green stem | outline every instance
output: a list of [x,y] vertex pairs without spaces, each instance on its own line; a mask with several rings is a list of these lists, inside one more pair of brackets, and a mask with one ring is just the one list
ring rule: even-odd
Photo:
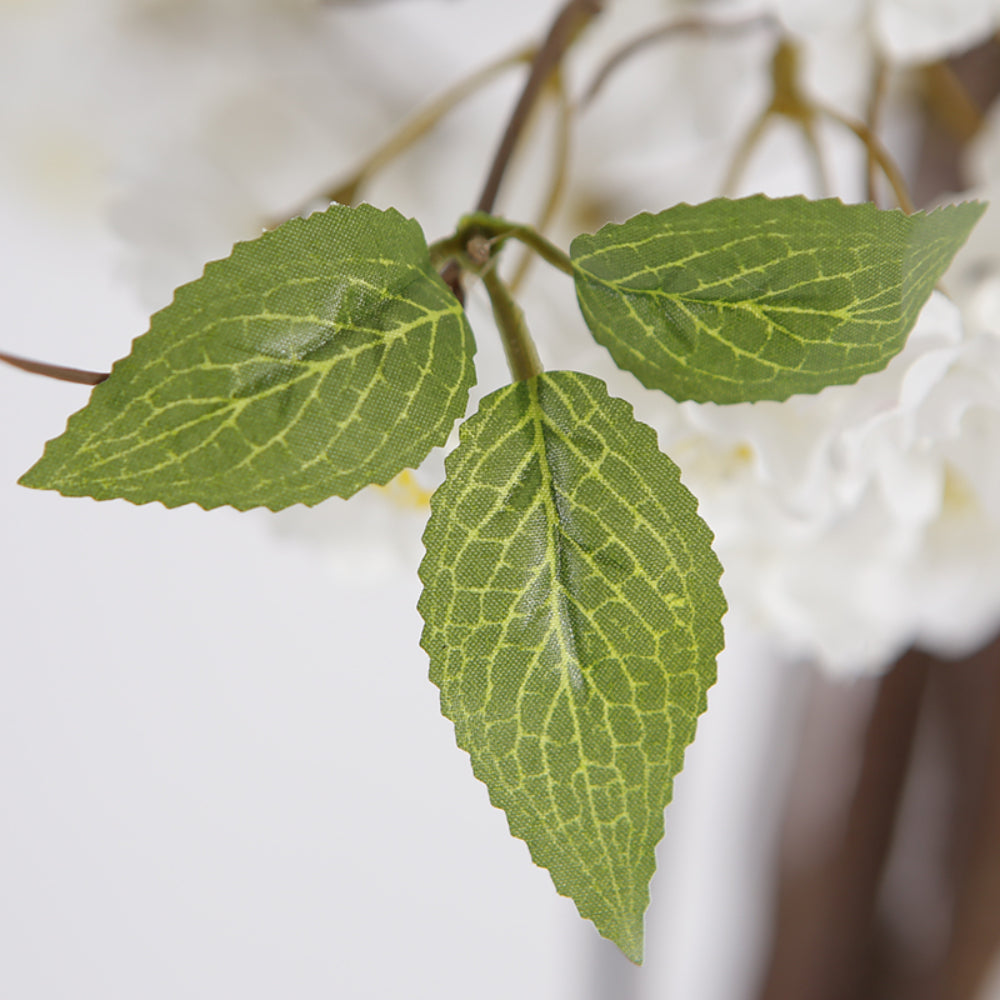
[[402,125],[397,133],[391,136],[367,158],[350,179],[340,186],[341,191],[349,187],[353,195],[360,185],[393,161],[423,137],[457,106],[506,71],[534,59],[537,49],[533,46],[528,46],[492,62],[474,74],[452,86]]
[[434,267],[439,269],[450,260],[460,257],[464,253],[465,243],[460,230],[454,234],[429,245],[429,250],[431,261]]
[[476,212],[461,219],[455,233],[430,245],[429,250],[434,267],[441,268],[441,275],[462,302],[460,275],[463,270],[480,276],[487,291],[512,375],[516,381],[525,381],[540,374],[543,370],[521,310],[514,299],[509,288],[496,272],[497,252],[507,239],[516,238],[552,265],[570,276],[574,275],[574,266],[569,256],[529,226],[510,222],[482,212]]
[[525,322],[523,312],[513,298],[508,288],[500,278],[492,262],[480,274],[491,301],[493,312],[505,351],[512,376],[517,381],[525,381],[542,373],[543,369],[538,357],[536,349]]
[[574,275],[575,269],[571,258],[562,250],[549,241],[534,228],[524,224],[512,222],[486,213],[476,212],[463,218],[459,225],[459,233],[466,236],[479,235],[487,237],[494,248],[499,248],[503,243],[512,238],[531,248],[543,259],[557,269],[570,276]]
[[549,241],[533,228],[528,226],[518,224],[512,226],[505,232],[497,236],[496,241],[497,245],[501,245],[506,239],[513,238],[532,249],[545,261],[567,275],[573,277],[575,269],[571,259],[566,253]]
[[829,198],[833,192],[815,125],[813,116],[808,116],[801,122],[800,126],[808,153],[814,172],[820,198]]
[[477,271],[479,264],[461,259],[466,257],[469,241],[476,237],[485,237],[494,251],[509,239],[513,238],[535,251],[542,259],[572,278],[575,272],[574,264],[568,254],[542,236],[535,228],[524,224],[514,223],[485,213],[475,212],[462,218],[455,233],[430,245],[429,249],[433,265],[439,266],[449,259],[458,258],[466,269]]
[[[882,112],[887,88],[888,72],[885,60],[881,57],[877,57],[867,106],[865,123],[873,136],[877,136],[880,128]],[[866,146],[866,200],[877,205],[877,162],[870,146]]]
[[722,197],[733,198],[740,179],[744,173],[753,152],[763,136],[771,119],[770,109],[765,109],[757,117],[741,139],[729,162],[720,189]]

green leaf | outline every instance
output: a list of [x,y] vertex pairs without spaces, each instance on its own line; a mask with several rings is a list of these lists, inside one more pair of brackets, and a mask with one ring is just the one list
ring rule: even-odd
[[656,215],[644,214],[575,239],[571,246],[579,304],[589,328],[619,366],[635,374],[647,387],[661,389],[676,399],[728,403],[784,399],[796,393],[815,393],[827,385],[852,383],[866,373],[880,370],[901,350],[923,304],[986,207],[972,202],[911,215],[831,200],[811,202],[799,197],[778,199],[756,196],[740,200],[717,199],[700,205],[681,204]]
[[608,396],[604,383],[583,373],[553,372],[513,384],[483,399],[479,412],[461,427],[461,443],[446,461],[447,479],[434,495],[420,574],[425,586],[419,607],[426,623],[421,642],[430,655],[431,678],[441,689],[442,712],[454,722],[458,744],[470,753],[474,774],[488,785],[492,803],[506,811],[512,834],[525,840],[536,863],[549,869],[556,887],[633,961],[642,961],[643,922],[656,845],[663,833],[663,812],[715,675],[725,603],[719,584],[721,568],[710,546],[712,537],[672,462],[658,450],[654,431],[634,419],[630,405]]
[[47,446],[44,456],[21,480],[22,484],[102,499],[121,497],[137,503],[160,501],[170,508],[192,501],[208,509],[225,503],[241,509],[262,505],[276,510],[298,502],[312,505],[332,495],[347,497],[369,483],[384,483],[403,469],[418,465],[433,447],[444,443],[455,420],[463,415],[474,376],[472,334],[460,304],[434,271],[420,226],[393,210],[337,205],[235,247],[229,258],[208,265],[202,278],[178,289],[173,303],[153,316],[149,332],[135,341],[130,355],[116,364],[109,378],[95,388],[88,406],[71,418],[66,432]]

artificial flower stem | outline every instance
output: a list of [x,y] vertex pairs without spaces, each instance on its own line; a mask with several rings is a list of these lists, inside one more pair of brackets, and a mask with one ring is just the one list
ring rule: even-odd
[[320,199],[345,204],[355,204],[360,191],[375,175],[393,162],[428,134],[454,109],[505,72],[521,64],[531,62],[536,56],[536,46],[527,46],[492,62],[473,74],[457,82],[408,119],[382,143],[345,179],[334,186],[315,195],[285,217],[268,222],[267,228],[273,228],[290,218],[304,213],[312,203]]
[[530,226],[516,225],[511,227],[504,233],[498,235],[497,242],[501,243],[508,238],[516,239],[536,252],[542,259],[567,275],[573,277],[575,269],[571,259],[566,253],[546,239],[536,230]]
[[[867,109],[865,122],[872,135],[878,136],[886,96],[888,80],[888,72],[885,60],[879,56],[876,61]],[[877,188],[878,163],[870,146],[866,146],[866,200],[878,205]]]
[[513,238],[535,251],[545,261],[569,276],[573,276],[575,269],[571,259],[566,253],[549,241],[531,226],[511,222],[485,213],[477,212],[465,217],[460,223],[460,233],[466,234],[466,240],[473,235],[482,235],[488,238],[494,249],[499,248],[506,240]]
[[820,197],[825,198],[831,197],[832,187],[815,127],[815,121],[810,117],[801,123],[801,129],[807,152],[813,168],[816,182]]
[[770,109],[765,109],[756,118],[746,133],[741,139],[728,164],[725,175],[720,186],[722,197],[733,198],[737,185],[745,170],[753,151],[760,141],[770,123],[771,117]]
[[340,186],[341,191],[351,187],[353,195],[360,185],[393,161],[430,131],[452,110],[508,70],[534,59],[537,49],[533,46],[528,46],[492,62],[477,72],[455,84],[408,120],[367,158],[348,182]]
[[481,273],[481,278],[491,301],[493,312],[505,351],[510,370],[515,381],[524,381],[541,374],[543,370],[534,344],[525,322],[523,312],[513,298],[507,286],[497,274],[494,259]]
[[772,16],[765,14],[751,16],[740,20],[722,21],[710,21],[697,16],[674,19],[646,30],[613,52],[600,67],[578,102],[578,106],[582,109],[591,103],[615,71],[652,45],[669,40],[686,33],[706,35],[736,36],[756,27],[777,27],[777,23]]
[[87,385],[96,385],[108,378],[108,373],[78,369],[36,361],[0,352],[0,361],[26,372],[41,375],[58,380]]
[[508,122],[492,162],[477,205],[477,211],[492,212],[502,180],[533,109],[548,79],[558,68],[565,54],[591,20],[602,12],[604,0],[567,0],[552,23],[546,38],[537,51],[528,77]]
[[[571,258],[561,249],[549,241],[531,226],[512,222],[484,213],[476,212],[462,218],[455,234],[432,243],[429,248],[431,259],[435,266],[439,266],[449,259],[464,257],[471,240],[484,236],[495,252],[506,240],[513,238],[533,250],[543,259],[558,270],[570,276],[574,275],[575,269]],[[476,265],[464,260],[463,265],[477,271]]]
[[823,105],[816,105],[816,110],[851,131],[865,146],[868,152],[876,162],[891,186],[899,207],[905,214],[911,214],[916,210],[901,171],[878,138],[865,123],[845,115],[833,108]]

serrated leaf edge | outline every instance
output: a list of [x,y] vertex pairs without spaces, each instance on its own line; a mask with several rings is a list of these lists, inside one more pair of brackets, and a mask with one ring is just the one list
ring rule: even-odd
[[[724,202],[732,204],[794,202],[812,205],[836,204],[847,210],[870,213],[889,213],[910,218],[928,219],[950,210],[972,206],[979,207],[978,219],[989,205],[978,199],[939,205],[929,210],[906,213],[900,208],[880,209],[873,202],[847,203],[838,198],[809,199],[803,195],[774,197],[763,194],[755,194],[737,199],[718,197],[701,203],[681,202],[658,212],[643,211],[621,222],[608,221],[593,233],[582,233],[571,242],[569,256],[575,271],[586,280],[606,284],[579,265],[573,251],[577,239],[596,239],[608,230],[616,230],[635,220],[654,220],[678,207],[693,209]],[[720,402],[708,395],[691,394],[674,396],[658,385],[646,373],[628,368],[621,368],[637,378],[645,388],[667,395],[679,402],[711,403],[717,405],[738,405],[742,403],[783,402],[796,395],[815,394],[801,389],[791,389],[783,394],[777,394],[759,399]],[[888,356],[882,368],[861,370],[852,378],[830,383],[815,392],[822,392],[825,388],[856,385],[862,378],[883,370],[898,352]],[[610,347],[586,319],[586,313],[580,304],[585,320],[595,340],[611,354]],[[919,316],[919,309],[902,335],[903,346]],[[713,378],[721,378],[717,373],[711,373]]]
[[[228,256],[207,261],[198,276],[176,287],[169,302],[151,314],[149,327],[130,341],[129,351],[113,363],[107,378],[93,387],[87,405],[68,416],[64,430],[48,440],[39,459],[16,481],[27,488],[51,490],[68,499],[87,498],[99,503],[120,501],[138,507],[159,504],[166,509],[194,506],[207,512],[228,506],[242,512],[263,508],[274,513],[297,506],[312,508],[332,497],[285,504],[251,503],[245,504],[229,501],[206,505],[196,500],[181,500],[174,502],[156,499],[138,501],[125,497],[94,498],[84,491],[72,492],[58,485],[36,486],[25,481],[33,469],[45,459],[52,444],[68,431],[71,421],[85,409],[95,394],[106,391],[107,384],[122,367],[130,362],[137,342],[152,331],[152,322],[155,317],[177,305],[179,296],[187,289],[203,281],[217,266],[228,262],[245,247],[254,245],[278,233],[303,227],[312,216],[339,209],[368,214],[391,215],[407,224],[416,225],[425,243],[422,228],[415,218],[405,216],[395,208],[381,209],[369,203],[350,206],[334,202],[325,208],[317,208],[306,215],[293,218],[270,230],[263,230],[259,236],[235,242]],[[414,471],[419,465],[406,466],[394,473],[375,479],[342,498],[348,500],[369,485],[383,487],[405,471]],[[445,446],[455,423],[444,430],[443,437],[429,448],[427,454],[436,448]],[[473,360],[477,352],[476,337],[470,336],[471,350],[469,360]],[[468,325],[468,318],[462,313],[463,321]]]
[[[716,626],[714,638],[706,647],[712,658],[711,676],[704,685],[705,698],[717,682],[717,659],[725,647],[725,633],[722,624],[729,607],[720,583],[725,571],[713,548],[715,537],[711,527],[698,513],[699,503],[697,496],[683,484],[682,474],[680,480],[690,501],[689,514],[695,515],[703,529],[708,547],[715,559],[718,575],[710,577],[718,586],[723,599],[723,613]],[[572,902],[581,918],[594,923],[593,918],[582,910],[580,904],[568,893],[561,890],[555,883],[550,869],[538,858],[526,835],[515,828],[500,799],[479,772],[471,751],[456,740],[456,745],[468,757],[473,774],[486,788],[490,804],[504,815],[511,836],[523,842],[528,850],[532,863],[548,873],[558,894]],[[620,942],[613,941],[633,963],[641,965],[643,960],[644,926],[645,913],[650,901],[649,887],[657,869],[656,855],[654,847],[650,880],[644,887],[641,897],[644,902],[638,921],[638,931],[632,947],[626,947]],[[627,400],[611,394],[603,380],[591,375],[585,375],[603,384],[611,402],[618,404],[639,429],[640,434],[649,438],[653,448],[669,459],[659,446],[657,433],[652,427],[635,417],[633,405]],[[423,591],[416,607],[425,623],[421,633],[420,645],[432,660],[429,636],[433,629],[423,616]],[[467,418],[459,427],[459,445],[445,458],[445,479],[449,476],[457,453],[465,439]],[[433,662],[430,681],[439,689],[439,703],[442,714],[456,729],[454,722],[446,712],[444,691],[433,678]],[[427,561],[426,551],[418,570],[418,576],[425,589],[430,584],[425,575]],[[695,719],[693,737],[683,748],[682,755],[685,759],[697,735],[697,727],[702,713]],[[664,828],[661,814],[658,844],[662,841]],[[431,515],[433,517],[437,490],[431,498]],[[671,777],[671,784],[683,770],[683,764]],[[422,537],[426,548],[426,537],[430,524],[430,518]],[[672,792],[664,804],[664,811],[673,799]],[[603,936],[603,932],[594,924],[596,930]]]

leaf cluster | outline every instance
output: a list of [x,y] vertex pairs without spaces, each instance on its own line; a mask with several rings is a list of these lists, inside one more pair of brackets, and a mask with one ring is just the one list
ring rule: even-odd
[[983,210],[974,202],[911,215],[859,205],[761,197],[673,207],[575,238],[567,256],[530,229],[482,214],[463,219],[454,235],[429,248],[419,225],[393,210],[336,205],[239,245],[178,293],[21,481],[24,485],[101,499],[279,509],[352,494],[419,464],[464,415],[474,378],[474,336],[453,287],[438,274],[443,264],[484,278],[516,380],[485,398],[465,423],[432,502],[421,569],[423,641],[445,713],[491,797],[561,891],[635,962],[642,958],[642,924],[665,807],[714,679],[725,605],[710,531],[657,439],[601,381],[583,372],[542,372],[519,309],[496,271],[505,240],[520,239],[572,277],[585,324],[620,366],[671,397],[725,404],[786,398],[879,371],[901,348],[924,302]]

